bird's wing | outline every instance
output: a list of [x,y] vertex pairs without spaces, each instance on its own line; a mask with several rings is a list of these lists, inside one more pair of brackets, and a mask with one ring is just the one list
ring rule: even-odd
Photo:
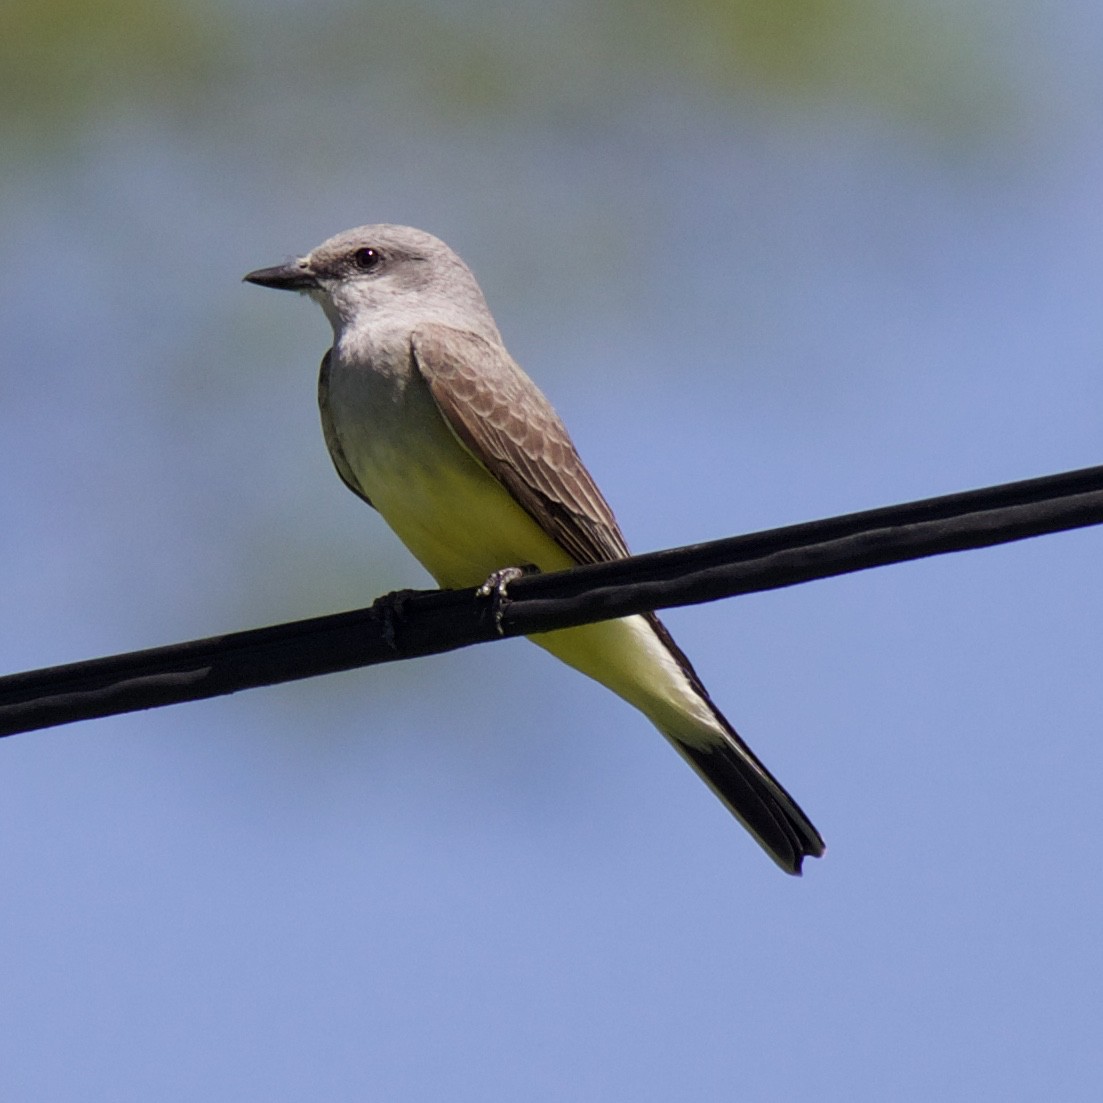
[[318,384],[318,401],[324,438],[335,469],[347,487],[370,506],[374,506],[370,499],[364,492],[346,458],[334,427],[329,405],[329,378],[332,348],[325,353],[321,363]]
[[543,530],[580,564],[601,562],[628,556],[628,549],[612,512],[579,457],[563,423],[542,394],[500,346],[494,345],[473,333],[437,324],[419,326],[411,336],[412,357],[448,425],[467,449],[501,483]]

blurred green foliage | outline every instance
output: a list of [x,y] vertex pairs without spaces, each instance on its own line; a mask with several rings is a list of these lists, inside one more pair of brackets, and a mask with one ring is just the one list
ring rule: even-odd
[[596,4],[572,0],[504,4],[497,0],[383,0],[369,5],[320,2],[274,6],[244,3],[216,9],[197,0],[7,0],[0,8],[0,124],[57,140],[91,113],[153,106],[217,111],[219,101],[204,99],[212,87],[232,88],[263,71],[304,87],[354,87],[385,72],[398,74],[403,94],[441,116],[491,117],[502,112],[543,111],[666,88],[710,93],[721,98],[744,93],[812,101],[843,97],[940,128],[958,128],[992,97],[993,73],[979,62],[984,35],[965,8],[890,0],[600,0]]
[[92,108],[123,102],[171,101],[195,90],[208,76],[225,43],[225,29],[211,12],[195,4],[181,4],[166,0],[6,0],[0,7],[0,110],[8,125],[63,124],[80,120]]
[[[656,54],[669,51],[683,71],[727,91],[756,85],[770,94],[814,98],[840,95],[941,125],[972,111],[980,85],[994,76],[988,66],[980,64],[982,32],[971,19],[968,5],[917,4],[892,0],[683,0],[657,5],[656,34],[649,45]],[[630,22],[633,8],[629,0],[620,0],[621,15]]]

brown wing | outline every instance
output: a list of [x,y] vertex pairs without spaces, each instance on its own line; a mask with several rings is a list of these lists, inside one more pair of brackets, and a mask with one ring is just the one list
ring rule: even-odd
[[451,429],[468,449],[559,545],[580,563],[600,562],[627,556],[629,552],[612,512],[582,463],[564,425],[546,399],[499,344],[493,344],[470,332],[433,323],[415,329],[410,340],[414,361]]
[[345,456],[333,424],[329,406],[329,377],[332,348],[325,353],[321,363],[318,384],[318,401],[325,443],[338,474],[347,487],[370,506],[375,506],[361,488]]

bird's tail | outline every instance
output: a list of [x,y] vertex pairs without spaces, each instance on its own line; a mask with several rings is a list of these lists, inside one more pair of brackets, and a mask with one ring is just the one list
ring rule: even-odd
[[658,723],[660,730],[781,868],[799,876],[804,857],[820,857],[826,849],[822,837],[796,802],[758,759],[714,704],[689,661],[657,617],[652,614],[646,618],[665,648],[672,654],[695,692],[706,706],[714,723],[703,733],[699,722]]
[[599,681],[643,711],[771,857],[786,872],[799,875],[804,857],[821,857],[825,848],[821,836],[803,811],[742,740],[712,701],[689,661],[654,613],[533,636],[533,640],[572,666]]
[[662,732],[777,864],[788,873],[800,875],[804,857],[821,857],[825,849],[823,841],[815,827],[794,800],[757,760],[729,725],[727,740],[706,747],[687,743],[674,732]]

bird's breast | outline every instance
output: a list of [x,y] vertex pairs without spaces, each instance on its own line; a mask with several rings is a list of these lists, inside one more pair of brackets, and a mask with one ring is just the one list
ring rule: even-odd
[[444,588],[480,585],[495,569],[532,563],[544,570],[564,569],[574,562],[517,502],[480,461],[469,452],[452,431],[409,357],[358,362],[343,361],[335,352],[330,362],[323,415],[329,422],[327,435],[339,448],[359,487],[411,552]]

